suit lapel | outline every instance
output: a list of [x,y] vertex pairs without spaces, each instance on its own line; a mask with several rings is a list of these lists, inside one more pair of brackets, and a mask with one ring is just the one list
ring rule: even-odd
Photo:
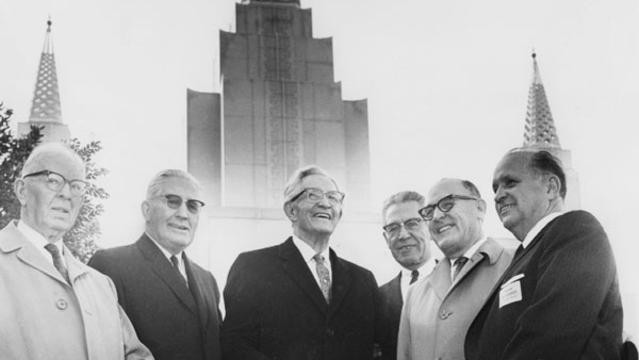
[[320,289],[303,258],[301,254],[293,242],[291,237],[289,239],[279,246],[279,253],[283,268],[288,275],[303,291],[322,312],[326,312],[328,307]]
[[193,297],[186,285],[184,279],[180,275],[172,266],[168,260],[161,251],[145,233],[136,243],[138,248],[150,265],[152,269],[158,276],[172,291],[190,311],[197,315],[197,308]]
[[332,272],[331,294],[331,298],[329,306],[329,316],[335,313],[346,296],[350,287],[352,280],[351,272],[344,261],[337,257],[334,251],[330,249],[330,253]]
[[30,241],[26,239],[22,233],[17,228],[14,222],[12,222],[2,230],[0,238],[0,250],[6,253],[17,251],[16,255],[22,262],[47,275],[67,286],[71,286],[67,282],[57,270],[35,247]]
[[401,281],[402,273],[400,270],[400,273],[391,281],[390,290],[392,294],[392,298],[398,299],[398,301],[400,309],[403,305],[403,298],[401,290]]
[[213,290],[206,286],[204,280],[198,270],[197,272],[184,252],[183,255],[183,259],[185,266],[190,290],[195,300],[199,315],[198,317],[202,328],[206,328],[209,320],[208,317],[209,311],[214,305],[213,297],[211,293]]

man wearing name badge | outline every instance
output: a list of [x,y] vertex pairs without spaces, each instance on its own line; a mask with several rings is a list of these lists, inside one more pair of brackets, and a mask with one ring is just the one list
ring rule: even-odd
[[382,211],[383,219],[383,235],[394,259],[402,268],[399,274],[390,281],[380,287],[380,292],[382,315],[392,343],[393,350],[391,354],[385,354],[384,359],[395,359],[397,354],[396,350],[400,316],[405,297],[409,287],[425,278],[429,275],[435,265],[435,261],[431,256],[429,245],[426,241],[427,237],[426,228],[418,210],[425,205],[424,197],[419,193],[412,191],[402,191],[391,196],[384,202]]
[[111,277],[116,285],[120,303],[129,316],[140,338],[159,360],[221,360],[219,337],[221,317],[218,309],[219,293],[216,281],[212,274],[198,265],[187,256],[185,250],[192,243],[199,220],[200,211],[204,203],[200,200],[200,185],[194,177],[182,170],[169,169],[160,172],[150,181],[145,198],[140,207],[145,220],[145,232],[134,244],[98,251],[89,262],[91,266]]
[[281,360],[370,360],[373,355],[373,345],[380,331],[378,289],[373,273],[339,257],[329,246],[330,237],[341,218],[344,195],[333,178],[317,166],[308,166],[295,172],[284,189],[284,211],[292,225],[293,235],[281,244],[240,254],[231,267],[224,293],[226,313],[222,334],[224,360],[276,359]]
[[441,179],[428,193],[426,206],[420,208],[419,213],[428,227],[431,239],[436,243],[445,257],[437,263],[432,273],[423,281],[418,283],[409,290],[401,317],[398,341],[398,360],[436,359],[457,360],[464,360],[464,337],[470,324],[488,296],[492,288],[512,260],[514,247],[506,248],[495,240],[485,236],[482,228],[486,212],[486,202],[481,198],[478,188],[471,182],[464,179]]
[[87,186],[84,161],[72,150],[62,143],[46,143],[35,148],[24,163],[20,178],[15,181],[15,194],[20,203],[20,220],[12,222],[0,231],[0,318],[0,358],[33,360],[48,359],[99,360],[154,359],[148,349],[139,341],[129,320],[118,304],[116,289],[109,278],[88,267],[75,258],[64,244],[62,238],[72,227],[79,213]]
[[465,352],[468,359],[557,359],[618,359],[621,345],[623,313],[618,286],[616,268],[610,244],[605,232],[595,217],[584,211],[561,212],[567,189],[565,175],[559,161],[547,151],[515,149],[507,153],[497,166],[493,178],[496,211],[503,224],[521,243],[513,262],[495,286],[488,300],[472,324],[466,337]]

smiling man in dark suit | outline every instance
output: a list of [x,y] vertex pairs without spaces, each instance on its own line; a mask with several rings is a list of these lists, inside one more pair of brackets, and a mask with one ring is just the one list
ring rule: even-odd
[[[427,228],[418,212],[425,204],[424,196],[414,191],[402,191],[391,196],[385,201],[382,208],[383,222],[383,235],[394,259],[402,268],[399,274],[390,281],[380,287],[381,308],[384,321],[394,348],[396,348],[400,317],[405,297],[409,287],[422,280],[431,273],[435,265],[435,261],[432,257],[427,239]],[[395,350],[390,354],[386,354],[385,359],[395,359],[397,354]]]
[[297,170],[286,187],[284,194],[284,211],[292,224],[293,235],[280,245],[240,254],[232,266],[224,292],[226,314],[222,334],[224,360],[276,359],[281,360],[370,360],[373,354],[373,344],[379,332],[377,285],[371,272],[339,257],[329,247],[329,239],[341,218],[344,194],[340,192],[334,179],[318,167],[313,166]]
[[189,259],[184,251],[192,242],[198,224],[200,208],[204,205],[200,199],[200,186],[195,178],[182,170],[164,170],[156,175],[149,184],[146,199],[142,204],[142,212],[146,221],[145,233],[134,244],[96,252],[89,265],[111,277],[116,286],[119,302],[130,318],[142,342],[146,344],[157,360],[220,360],[219,330],[221,321],[218,309],[219,293],[214,276]]
[[496,168],[493,178],[496,209],[502,224],[522,243],[512,263],[498,282],[468,331],[465,344],[466,359],[543,359],[547,360],[580,359],[618,359],[621,341],[623,315],[617,279],[616,266],[606,233],[594,216],[584,211],[562,212],[566,189],[565,175],[558,160],[548,152],[515,149],[505,155]]

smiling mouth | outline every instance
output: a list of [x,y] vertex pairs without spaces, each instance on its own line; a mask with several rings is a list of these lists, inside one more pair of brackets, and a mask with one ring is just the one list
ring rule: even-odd
[[507,204],[499,206],[499,212],[498,210],[499,215],[506,215],[504,214],[508,212],[509,209],[513,207],[513,204]]
[[169,227],[182,231],[189,231],[190,229],[189,227],[185,225],[173,224],[169,224]]
[[440,234],[452,228],[454,226],[450,224],[448,224],[443,226],[442,226],[436,229],[436,231],[439,235]]
[[53,207],[52,210],[65,214],[69,214],[70,212],[70,210],[66,208],[58,207]]
[[331,220],[332,218],[332,216],[330,214],[326,213],[317,213],[312,216],[314,217],[324,219]]

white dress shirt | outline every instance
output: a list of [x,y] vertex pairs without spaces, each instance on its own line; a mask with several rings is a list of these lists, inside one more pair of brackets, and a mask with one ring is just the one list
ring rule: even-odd
[[435,259],[431,257],[429,260],[424,263],[421,267],[417,269],[419,273],[417,280],[411,285],[410,282],[412,275],[412,271],[402,267],[401,273],[400,282],[400,288],[403,301],[406,299],[406,295],[408,291],[409,287],[421,281],[427,277],[433,270],[436,264]]
[[[304,260],[312,274],[319,288],[321,289],[320,280],[316,270],[316,262],[314,258],[316,254],[315,250],[309,245],[298,237],[294,235],[292,237],[294,245],[298,248]],[[332,285],[332,271],[329,253],[329,249],[328,246],[325,250],[320,253],[324,258],[324,263],[328,270]]]
[[[462,256],[467,258],[469,260],[473,257],[481,245],[485,243],[488,237],[484,235],[484,236],[469,248]],[[458,258],[451,258],[453,259],[449,259],[451,265],[450,268],[451,276],[451,280],[453,279],[455,271],[456,271],[455,262]]]
[[526,248],[538,234],[546,225],[557,217],[563,214],[563,212],[554,212],[547,215],[541,219],[533,226],[524,239],[521,244],[523,248]]
[[[45,258],[50,263],[54,266],[52,254],[44,248],[49,242],[44,236],[31,227],[21,220],[19,220],[16,227],[20,233],[22,233],[27,240],[32,243],[35,247]],[[65,254],[64,253],[64,249],[63,242],[60,238],[60,240],[53,243],[58,248],[61,255]],[[62,255],[61,260],[66,268],[66,261]]]

